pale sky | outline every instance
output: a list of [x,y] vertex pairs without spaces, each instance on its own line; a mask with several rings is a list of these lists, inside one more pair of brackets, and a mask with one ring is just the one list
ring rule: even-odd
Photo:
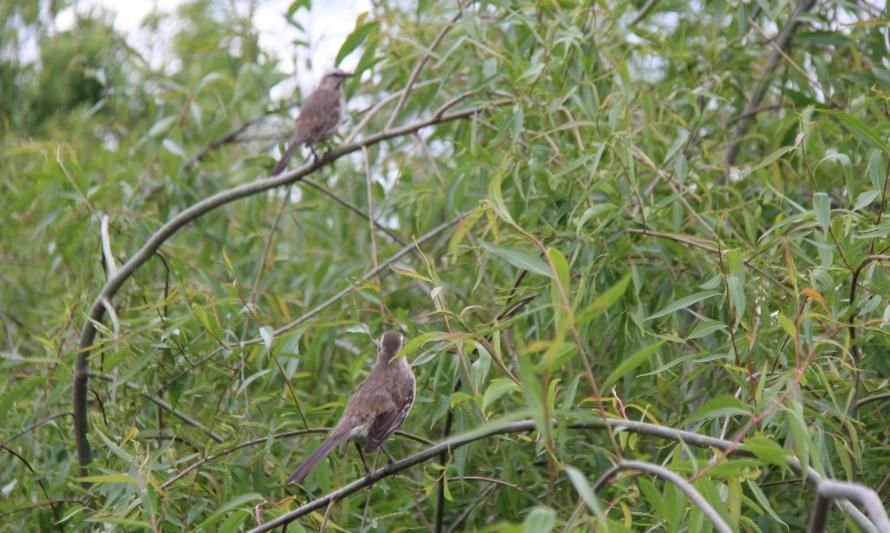
[[[370,0],[317,0],[311,3],[311,10],[300,9],[296,18],[306,31],[306,35],[301,35],[297,29],[286,23],[284,15],[292,0],[257,0],[253,22],[259,34],[261,48],[278,56],[281,61],[279,67],[284,72],[293,72],[295,50],[291,42],[299,38],[310,43],[310,51],[300,48],[298,60],[302,66],[306,53],[312,53],[312,68],[308,76],[301,76],[299,80],[291,79],[276,86],[273,92],[273,98],[288,97],[293,91],[293,83],[298,83],[304,91],[311,90],[325,71],[332,67],[337,53],[343,41],[355,27],[355,21],[360,14],[371,9]],[[116,0],[82,0],[59,14],[56,19],[57,29],[64,30],[72,27],[76,13],[86,13],[98,6],[114,14],[115,29],[126,38],[129,44],[144,55],[153,66],[160,67],[165,59],[164,39],[148,35],[140,30],[140,23],[146,15],[154,10],[171,13],[184,0],[130,0],[123,2]],[[346,58],[340,67],[348,70],[356,66],[360,51]],[[243,1],[232,0],[241,16],[245,14],[249,4]]]

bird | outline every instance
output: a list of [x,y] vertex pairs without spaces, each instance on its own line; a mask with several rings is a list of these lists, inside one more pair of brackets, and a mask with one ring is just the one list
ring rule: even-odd
[[[298,484],[303,481],[313,468],[335,448],[351,439],[355,442],[364,462],[363,452],[372,452],[381,448],[384,441],[402,425],[414,403],[416,388],[416,379],[410,365],[404,357],[395,358],[403,346],[406,338],[398,331],[387,331],[380,338],[376,362],[368,376],[358,387],[350,398],[339,421],[324,441],[287,479],[287,484]],[[357,439],[364,439],[364,447],[359,447]]]
[[317,160],[317,156],[312,146],[329,138],[336,130],[343,118],[345,110],[345,96],[342,89],[343,83],[354,74],[339,69],[335,69],[326,73],[322,78],[317,88],[307,97],[295,122],[294,133],[290,144],[271,172],[272,177],[283,171],[298,148],[304,144],[308,145],[314,156]]

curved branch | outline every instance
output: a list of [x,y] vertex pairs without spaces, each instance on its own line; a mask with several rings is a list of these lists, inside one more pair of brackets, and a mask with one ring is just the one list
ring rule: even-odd
[[830,501],[841,498],[857,502],[865,511],[868,517],[881,533],[890,531],[890,521],[879,497],[872,489],[856,483],[841,482],[830,480],[823,480],[818,485],[817,491],[818,496],[808,531],[814,533],[822,533],[825,529],[828,517],[828,509]]
[[593,491],[598,492],[616,474],[622,470],[635,470],[651,474],[660,477],[672,483],[682,490],[691,501],[702,510],[704,514],[713,524],[716,530],[722,533],[731,533],[732,529],[705,499],[687,480],[675,473],[661,466],[647,462],[639,461],[621,461],[603,473],[593,486]]
[[376,144],[389,139],[406,135],[432,125],[468,118],[495,105],[502,105],[505,101],[497,101],[444,115],[436,116],[394,129],[388,129],[359,141],[335,148],[316,161],[308,162],[297,168],[268,179],[262,178],[215,194],[178,213],[154,233],[136,253],[125,263],[115,275],[109,278],[93,303],[82,328],[75,365],[73,389],[73,408],[75,441],[81,477],[87,475],[86,467],[91,461],[91,452],[87,434],[88,430],[87,407],[87,386],[89,370],[89,356],[93,348],[97,329],[106,311],[103,301],[110,302],[129,277],[155,254],[164,242],[185,226],[210,211],[234,201],[272,189],[300,181],[312,172],[364,147]]

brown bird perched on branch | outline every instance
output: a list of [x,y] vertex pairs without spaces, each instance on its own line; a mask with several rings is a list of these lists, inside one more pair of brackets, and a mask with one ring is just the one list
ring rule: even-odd
[[413,372],[405,357],[393,359],[404,344],[404,337],[400,332],[385,332],[380,340],[376,363],[367,378],[359,386],[349,400],[342,416],[327,438],[288,478],[287,484],[299,484],[317,464],[335,448],[351,439],[364,438],[364,447],[356,446],[365,461],[362,452],[371,452],[381,448],[384,441],[401,426],[414,402],[416,380]]
[[317,88],[308,97],[302,107],[295,124],[293,137],[286,151],[272,170],[271,175],[274,176],[282,172],[296,151],[301,145],[306,144],[317,159],[313,146],[329,138],[336,130],[343,118],[345,110],[345,98],[342,88],[344,81],[354,74],[337,69],[334,69],[323,76]]

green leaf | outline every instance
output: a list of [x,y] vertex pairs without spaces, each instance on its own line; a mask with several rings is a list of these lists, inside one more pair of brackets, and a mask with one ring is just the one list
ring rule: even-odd
[[656,313],[645,318],[642,320],[646,321],[662,317],[679,310],[683,309],[708,298],[721,294],[721,292],[712,290],[710,291],[704,291],[690,295],[670,303],[665,307]]
[[743,415],[750,415],[750,408],[738,399],[730,395],[721,395],[707,401],[687,418],[683,423],[684,425],[703,420],[728,416]]
[[104,475],[97,475],[73,478],[77,481],[98,484],[119,483],[123,483],[137,485],[136,480],[131,476],[127,474],[108,474]]
[[765,434],[757,434],[746,439],[742,445],[742,449],[749,451],[755,455],[760,460],[766,463],[787,469],[789,468],[785,459],[789,452]]
[[728,329],[728,326],[724,323],[712,320],[703,320],[697,324],[693,330],[686,338],[686,340],[691,340],[706,337],[719,330]]
[[555,271],[556,276],[551,277],[551,301],[556,319],[557,329],[562,330],[570,323],[566,321],[571,317],[571,309],[566,308],[567,303],[562,300],[563,290],[566,295],[570,294],[569,275],[569,267],[566,259],[560,251],[555,248],[548,248],[548,255]]
[[147,134],[150,137],[155,137],[167,132],[176,120],[178,116],[174,115],[170,115],[159,120],[150,128]]
[[263,326],[259,328],[259,333],[264,345],[267,350],[271,351],[273,343],[274,338],[274,334],[273,329],[267,326]]
[[602,519],[606,519],[598,500],[595,495],[589,482],[585,475],[580,470],[566,464],[565,469],[569,478],[582,500],[594,514]]
[[514,224],[513,220],[504,202],[502,194],[501,186],[504,175],[504,170],[499,170],[492,175],[488,185],[488,197],[493,209],[499,218],[510,224]]
[[585,325],[597,317],[609,308],[623,296],[631,280],[631,274],[628,273],[614,285],[608,289],[599,296],[587,307],[579,314],[578,321],[579,326]]
[[791,145],[793,146],[786,146],[778,149],[759,162],[749,167],[742,168],[739,172],[742,178],[751,174],[755,171],[765,167],[769,165],[791,151],[796,149],[798,147]]
[[524,525],[524,533],[547,533],[551,531],[555,525],[556,521],[556,513],[552,508],[541,506],[536,506],[527,516]]
[[620,365],[611,372],[603,383],[601,387],[603,391],[607,390],[611,385],[615,383],[625,375],[641,365],[649,359],[665,341],[663,340],[649,345],[643,348],[624,360]]
[[787,335],[793,338],[797,336],[797,328],[792,320],[791,320],[783,314],[777,315],[777,320]]
[[254,493],[248,493],[236,497],[230,500],[214,512],[196,527],[197,530],[209,530],[210,527],[226,513],[232,510],[250,503],[263,500],[264,499],[260,494]]
[[888,152],[888,147],[879,134],[869,126],[857,118],[844,111],[832,109],[819,109],[820,112],[837,118],[847,129],[859,138],[869,144],[885,152]]
[[817,219],[822,227],[824,233],[827,233],[830,226],[831,214],[830,199],[826,193],[822,192],[817,192],[813,194],[814,209]]
[[341,61],[358,47],[373,33],[377,32],[379,28],[379,21],[371,21],[366,23],[358,25],[345,39],[335,59],[335,65],[339,65]]
[[497,400],[509,392],[514,392],[519,390],[519,386],[510,379],[500,378],[492,380],[483,395],[482,406],[482,410],[484,411]]
[[490,253],[505,260],[512,265],[517,268],[548,277],[552,277],[553,274],[545,261],[539,257],[520,250],[513,249],[496,246],[485,242],[480,242],[481,246]]
[[788,525],[782,520],[772,508],[768,499],[757,483],[752,480],[748,479],[745,482],[748,488],[752,493],[759,504],[769,515],[774,521],[783,525],[786,529],[790,529]]
[[853,209],[855,211],[859,210],[869,205],[880,196],[880,191],[876,190],[870,190],[859,194],[854,204]]

